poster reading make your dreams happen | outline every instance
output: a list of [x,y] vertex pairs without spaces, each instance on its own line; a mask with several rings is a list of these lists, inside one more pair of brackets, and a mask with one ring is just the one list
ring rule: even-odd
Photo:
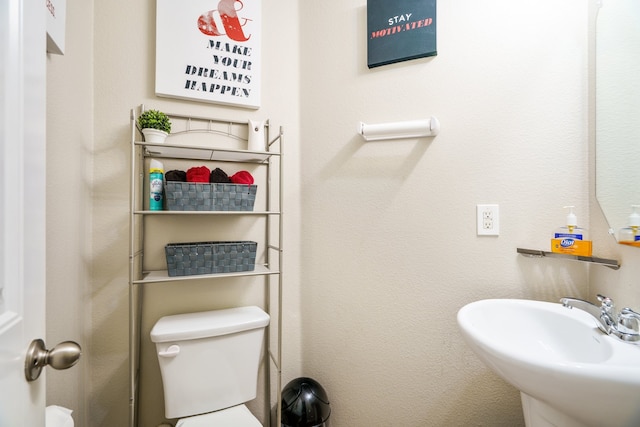
[[260,107],[260,73],[261,69],[260,46],[261,0],[157,0],[156,33],[156,95],[239,106],[256,109]]

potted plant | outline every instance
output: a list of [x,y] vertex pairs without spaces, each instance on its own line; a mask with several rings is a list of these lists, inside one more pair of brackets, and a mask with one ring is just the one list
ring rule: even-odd
[[171,123],[169,117],[164,113],[160,111],[151,109],[152,110],[147,110],[141,113],[137,120],[138,125],[143,133],[146,142],[155,143],[162,143],[170,132],[171,130]]

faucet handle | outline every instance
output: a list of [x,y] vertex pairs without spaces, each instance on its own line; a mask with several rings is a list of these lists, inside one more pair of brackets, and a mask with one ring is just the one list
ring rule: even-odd
[[614,303],[612,299],[603,295],[599,294],[597,294],[597,298],[601,303],[601,307],[607,311],[611,311],[614,307]]
[[600,319],[603,324],[606,325],[607,333],[609,333],[613,330],[615,330],[619,322],[619,318],[616,318],[613,300],[608,297],[598,294],[597,298],[601,303],[601,308]]
[[620,312],[618,318],[618,330],[623,333],[632,334],[640,334],[640,314],[629,308],[623,308]]

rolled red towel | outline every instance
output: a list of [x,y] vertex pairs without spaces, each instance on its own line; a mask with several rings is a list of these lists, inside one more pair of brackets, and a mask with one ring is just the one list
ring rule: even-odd
[[187,182],[196,182],[209,183],[210,174],[210,170],[205,166],[200,166],[198,167],[193,167],[187,170]]
[[245,184],[249,185],[254,183],[254,179],[252,175],[247,171],[239,171],[230,177],[231,182],[235,184]]

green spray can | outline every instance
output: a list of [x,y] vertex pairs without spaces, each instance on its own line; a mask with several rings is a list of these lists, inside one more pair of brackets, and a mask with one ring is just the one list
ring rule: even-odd
[[163,164],[160,162],[152,159],[150,163],[149,177],[150,189],[150,195],[149,210],[163,210],[163,183],[164,173]]

